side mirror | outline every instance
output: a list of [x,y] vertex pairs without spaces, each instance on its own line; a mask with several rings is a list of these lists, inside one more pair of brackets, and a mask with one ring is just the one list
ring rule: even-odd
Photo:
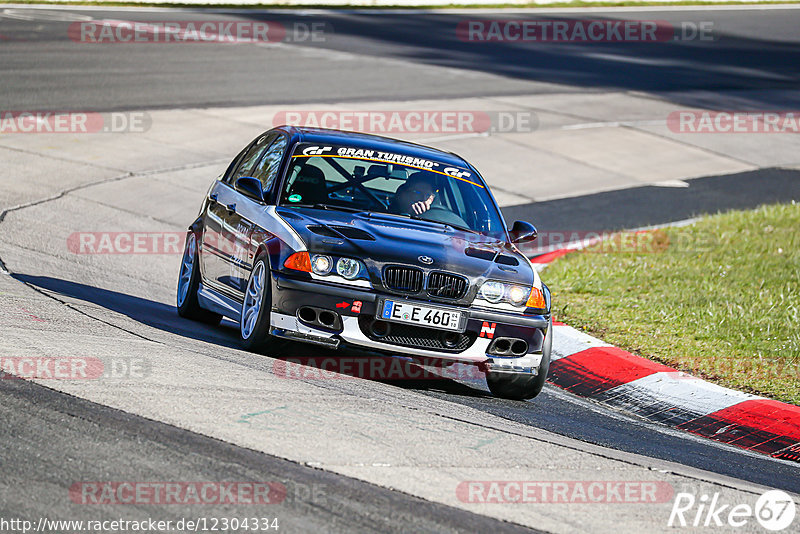
[[534,241],[538,236],[538,232],[535,226],[527,222],[521,221],[516,221],[510,231],[512,243],[517,244],[525,243]]
[[237,179],[235,183],[235,189],[240,192],[259,201],[263,201],[263,192],[261,183],[257,178],[246,176],[242,176]]

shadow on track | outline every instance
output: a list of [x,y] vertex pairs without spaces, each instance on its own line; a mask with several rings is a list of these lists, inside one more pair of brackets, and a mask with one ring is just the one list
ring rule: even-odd
[[[437,392],[476,398],[493,397],[483,387],[483,374],[477,367],[464,365],[445,367],[432,362],[425,366],[406,360],[358,350],[344,350],[334,351],[294,342],[285,342],[279,346],[280,354],[267,354],[276,360],[272,372],[285,373],[285,377],[306,380],[341,380],[341,375],[377,381],[406,389]],[[14,278],[52,296],[94,304],[150,327],[191,339],[213,343],[230,348],[240,349],[238,335],[231,322],[223,322],[219,327],[211,327],[179,317],[174,306],[127,294],[67,280],[44,276],[13,274]]]
[[69,300],[77,300],[103,307],[108,310],[128,317],[133,320],[153,328],[192,339],[211,342],[232,348],[238,348],[238,340],[234,332],[224,326],[212,328],[179,317],[174,306],[116,291],[101,288],[77,282],[46,276],[37,276],[15,273],[14,278],[47,294],[56,298],[65,297]]

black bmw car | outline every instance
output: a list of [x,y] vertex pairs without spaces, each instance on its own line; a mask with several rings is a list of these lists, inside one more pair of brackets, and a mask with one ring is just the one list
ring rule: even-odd
[[259,136],[234,159],[224,174],[211,185],[197,218],[189,228],[178,281],[177,303],[180,316],[215,324],[224,316],[238,321],[241,341],[248,350],[266,350],[281,338],[333,348],[354,347],[416,359],[471,363],[482,367],[490,390],[497,396],[516,399],[533,398],[541,391],[548,371],[552,339],[549,291],[517,245],[536,239],[535,227],[519,221],[509,230],[487,185],[473,166],[455,154],[403,141],[352,132],[280,126]]

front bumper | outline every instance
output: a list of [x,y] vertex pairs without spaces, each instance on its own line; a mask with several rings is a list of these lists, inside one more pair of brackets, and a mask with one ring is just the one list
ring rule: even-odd
[[[372,335],[368,326],[376,315],[378,301],[380,297],[402,298],[395,295],[384,295],[371,290],[332,284],[319,281],[299,280],[281,273],[273,272],[272,312],[271,321],[274,335],[334,347],[346,345],[374,350],[383,353],[486,364],[492,370],[511,372],[535,372],[542,358],[542,345],[549,323],[549,317],[544,315],[518,315],[485,309],[457,307],[437,302],[429,304],[441,308],[450,308],[467,313],[466,328],[458,347],[428,347],[404,344],[388,338],[379,339]],[[300,319],[298,310],[307,306],[334,312],[341,317],[335,328],[326,328]],[[525,355],[506,356],[488,354],[493,341],[500,338],[524,339],[529,344]]]

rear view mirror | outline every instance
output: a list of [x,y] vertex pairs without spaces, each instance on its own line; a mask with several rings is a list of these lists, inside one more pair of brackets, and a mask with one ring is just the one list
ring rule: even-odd
[[511,238],[511,242],[517,244],[525,243],[534,241],[538,236],[538,232],[535,226],[530,223],[522,221],[516,221],[510,231]]
[[263,194],[261,182],[257,178],[246,176],[242,176],[237,179],[235,183],[235,189],[240,192],[259,201],[263,201]]

